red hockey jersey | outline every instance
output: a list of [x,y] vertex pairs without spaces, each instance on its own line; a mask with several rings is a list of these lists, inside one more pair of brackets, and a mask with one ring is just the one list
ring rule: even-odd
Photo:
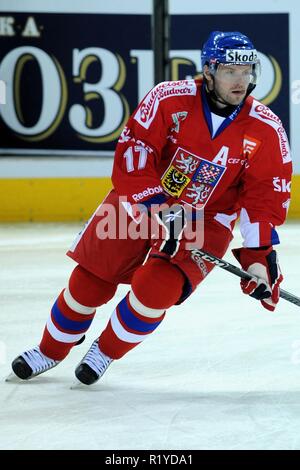
[[147,205],[164,201],[166,196],[174,198],[196,209],[203,209],[206,217],[211,217],[231,229],[235,221],[240,215],[240,225],[245,247],[255,247],[280,243],[275,228],[285,221],[290,199],[292,165],[288,140],[280,119],[267,107],[252,97],[248,97],[242,106],[238,107],[232,115],[224,120],[216,132],[213,132],[212,117],[206,99],[201,80],[184,80],[160,83],[148,93],[129,120],[120,137],[116,150],[112,179],[115,190],[121,196],[126,196],[130,203],[142,203]]

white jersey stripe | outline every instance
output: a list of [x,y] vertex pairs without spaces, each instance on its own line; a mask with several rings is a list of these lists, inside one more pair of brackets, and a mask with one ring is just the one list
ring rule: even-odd
[[259,222],[251,223],[247,212],[246,209],[242,208],[241,210],[240,217],[240,231],[244,240],[243,246],[246,247],[250,248],[254,248],[260,246],[260,229]]

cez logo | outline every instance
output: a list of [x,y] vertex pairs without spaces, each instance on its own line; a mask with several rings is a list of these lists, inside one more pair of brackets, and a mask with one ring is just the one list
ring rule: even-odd
[[281,179],[278,177],[274,177],[273,180],[274,191],[286,193],[286,192],[290,193],[291,191],[291,181],[286,181],[286,179]]

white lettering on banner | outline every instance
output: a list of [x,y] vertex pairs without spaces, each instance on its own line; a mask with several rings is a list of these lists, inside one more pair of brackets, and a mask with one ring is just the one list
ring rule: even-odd
[[41,35],[38,25],[37,25],[34,17],[29,15],[26,20],[25,25],[22,29],[20,24],[15,24],[15,18],[10,16],[0,16],[0,36],[15,36],[19,33],[24,37],[40,37]]
[[[77,84],[83,82],[84,101],[87,102],[92,99],[101,99],[104,106],[104,118],[99,127],[92,127],[92,122],[88,122],[88,118],[91,113],[87,105],[73,104],[70,109],[69,116],[71,125],[80,135],[82,139],[91,142],[103,142],[110,141],[118,136],[129,116],[129,109],[127,101],[119,91],[123,86],[125,79],[125,66],[121,57],[104,48],[95,47],[92,47],[81,50],[77,49],[73,49],[73,70],[74,80]],[[90,64],[96,61],[101,65],[101,77],[98,82],[86,83],[86,71]]]
[[143,191],[139,193],[133,194],[132,197],[136,203],[142,199],[146,198],[147,196],[151,196],[155,194],[159,194],[163,192],[163,188],[159,185],[160,186],[153,187],[149,187]]
[[41,35],[41,34],[35,21],[34,17],[30,16],[29,16],[27,20],[24,28],[22,32],[22,36],[25,37],[40,37]]
[[13,26],[15,21],[14,17],[8,16],[1,16],[0,19],[0,36],[15,36],[15,31]]
[[[37,140],[41,140],[47,136],[51,135],[60,123],[66,106],[66,100],[62,95],[62,87],[66,87],[66,83],[63,71],[57,62],[41,49],[29,46],[23,46],[11,50],[3,59],[0,66],[0,77],[7,83],[11,84],[6,91],[6,106],[0,107],[0,113],[3,120],[7,126],[15,132],[22,136]],[[19,114],[15,105],[15,101],[20,103],[20,87],[17,87],[16,75],[21,75],[24,66],[27,61],[36,61],[39,67],[42,78],[43,99],[41,111],[37,122],[31,127],[24,125],[20,120]]]
[[[68,100],[68,93],[67,84],[63,69],[56,58],[37,47],[24,46],[13,49],[5,55],[0,64],[0,76],[3,81],[12,85],[7,88],[7,107],[0,107],[0,114],[6,125],[20,137],[32,141],[40,141],[46,139],[56,130],[64,116]],[[124,61],[119,55],[102,48],[87,48],[80,51],[76,49],[73,50],[73,68],[74,82],[79,83],[83,90],[84,105],[75,103],[70,107],[69,118],[71,126],[78,133],[78,137],[89,142],[110,142],[118,137],[130,113],[129,106],[125,98],[120,92],[126,77],[126,73]],[[22,101],[20,85],[25,63],[35,61],[40,70],[42,93],[41,110],[37,122],[33,125],[27,125],[23,122],[21,105]],[[104,108],[102,124],[97,127],[93,127],[93,117],[91,109],[88,105],[90,100],[101,100]],[[87,68],[95,61],[101,64],[101,79],[95,83],[86,82]],[[35,21],[29,16],[24,33],[28,36],[37,36],[38,30],[34,30]],[[0,31],[8,35],[8,23],[0,23]]]
[[149,128],[156,115],[160,101],[175,96],[192,95],[196,95],[196,85],[194,80],[182,80],[178,81],[169,81],[158,84],[154,89],[150,91],[143,101],[135,114],[134,119],[142,126],[147,129]]
[[291,162],[291,154],[288,139],[285,131],[282,125],[282,123],[278,116],[273,113],[268,107],[262,104],[255,100],[253,100],[252,108],[251,109],[249,115],[267,124],[273,128],[276,132],[278,136],[281,152],[283,163]]
[[[69,70],[65,61],[61,64],[55,54],[47,49],[47,40],[40,48],[28,46],[14,48],[1,56],[0,71],[0,79],[3,81],[0,90],[0,100],[3,105],[3,82],[7,84],[7,110],[1,109],[3,120],[10,130],[18,134],[16,138],[31,141],[46,141],[64,121],[64,127],[68,127],[68,117],[74,138],[94,143],[109,143],[118,138],[130,113],[126,95],[122,93],[123,84],[129,79],[125,65],[126,57],[108,49],[91,47],[71,50],[68,58],[72,65],[72,72],[67,82],[65,75]],[[147,93],[146,101],[150,108],[145,110],[145,120],[144,127],[149,127],[159,101],[166,98],[183,94],[197,94],[193,80],[181,80],[166,82],[155,96],[149,91],[153,86],[153,51],[131,49],[128,54],[135,69],[138,90],[137,101],[140,102]],[[38,23],[35,16],[30,16],[19,24],[19,19],[9,15],[0,17],[0,37],[8,38],[16,36],[26,36],[36,40],[45,35],[45,30]],[[24,102],[22,95],[26,91],[21,83],[33,83],[40,83],[40,102],[33,107],[39,111],[34,114],[36,118],[36,122],[24,122],[22,118],[28,114],[21,109]],[[273,96],[272,91],[276,77],[272,61],[265,55],[259,52],[259,57],[263,64],[263,69],[267,70],[255,91],[257,97]],[[200,50],[192,50],[170,51],[174,79],[178,76],[180,64],[179,57],[185,65],[187,57],[191,66],[199,70]],[[284,161],[288,161],[288,154],[286,136],[279,130],[278,135],[284,156]],[[294,91],[292,97],[294,103],[300,103],[299,80],[294,80],[292,87]],[[90,68],[99,67],[99,82],[89,82]],[[94,111],[100,100],[102,104],[101,121]],[[167,137],[176,144],[177,133],[173,130],[173,134]],[[181,123],[182,117],[180,113],[173,118]],[[75,96],[71,91],[74,86],[78,89]],[[175,83],[175,89],[169,92]],[[78,98],[73,101],[73,95]],[[177,122],[172,126],[177,128]],[[275,116],[269,111],[269,115]]]
[[291,181],[286,181],[286,179],[281,179],[278,177],[274,177],[273,180],[274,191],[286,193],[286,192],[290,193],[291,191]]

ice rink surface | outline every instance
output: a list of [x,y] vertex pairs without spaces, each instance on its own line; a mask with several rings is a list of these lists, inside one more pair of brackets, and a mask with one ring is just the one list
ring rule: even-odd
[[[152,336],[122,359],[113,363],[103,378],[95,386],[70,391],[75,366],[105,326],[114,307],[127,291],[129,286],[120,286],[116,298],[100,309],[87,335],[86,341],[74,349],[64,362],[49,372],[31,381],[19,383],[7,383],[3,381],[10,370],[10,361],[24,350],[38,344],[51,306],[66,283],[75,263],[64,255],[79,229],[79,225],[50,224],[0,225],[0,449],[165,449],[300,449],[300,308],[282,299],[274,314],[263,309],[258,302],[242,294],[239,287],[239,279],[217,267],[194,294],[183,305],[170,309],[163,323]],[[291,224],[279,229],[282,243],[277,251],[285,278],[282,288],[300,296],[299,270],[300,260],[300,224]],[[230,248],[240,246],[239,231]],[[228,251],[225,258],[236,263]]]

